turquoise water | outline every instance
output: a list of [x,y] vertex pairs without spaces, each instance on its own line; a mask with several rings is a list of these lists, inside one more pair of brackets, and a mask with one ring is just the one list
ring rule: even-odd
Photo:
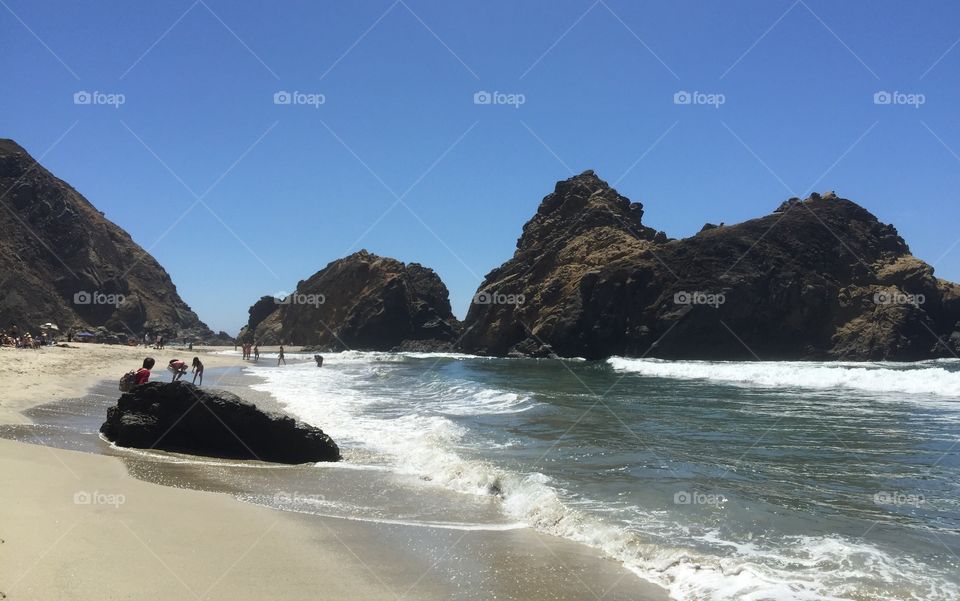
[[289,412],[319,425],[339,442],[354,467],[416,475],[421,485],[498,498],[504,519],[594,546],[642,576],[665,586],[675,599],[960,599],[960,360],[908,364],[862,363],[721,363],[615,359],[604,362],[495,359],[453,355],[366,353],[328,354],[323,369],[307,364],[250,369]]

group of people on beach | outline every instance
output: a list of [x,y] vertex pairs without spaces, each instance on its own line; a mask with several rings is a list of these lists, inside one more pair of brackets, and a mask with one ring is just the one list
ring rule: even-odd
[[[253,343],[246,342],[241,343],[242,359],[247,360],[259,361],[260,353],[258,343]],[[279,345],[277,365],[286,365],[284,345],[282,343]]]
[[[179,382],[191,367],[193,376],[192,383],[202,387],[204,366],[198,357],[194,357],[190,366],[178,358],[171,359],[168,363],[167,369],[171,372],[172,376],[171,382]],[[142,363],[142,367],[134,372],[132,385],[140,385],[148,382],[151,375],[151,371],[155,365],[155,359],[147,356]],[[259,357],[259,347],[255,345],[244,344],[244,359],[250,359],[251,349],[256,361]],[[280,344],[278,355],[278,365],[286,365],[284,347]],[[314,359],[318,367],[322,367],[324,359],[321,355],[315,354]]]
[[[155,359],[152,357],[147,357],[143,360],[142,367],[134,372],[134,378],[132,383],[134,386],[147,383],[151,375],[151,371],[155,365]],[[179,381],[187,372],[189,368],[185,362],[179,359],[175,358],[169,361],[167,368],[172,374],[172,382]],[[202,387],[204,366],[198,357],[194,357],[192,363],[193,378],[192,383]]]
[[242,343],[242,356],[243,360],[250,360],[252,355],[254,361],[259,361],[259,345],[252,343]]
[[[170,360],[168,364],[168,369],[172,374],[172,382],[180,381],[189,368],[184,361],[175,358]],[[192,383],[197,384],[197,378],[201,382],[198,384],[202,386],[204,366],[198,357],[194,357],[192,363],[192,368],[193,378]]]
[[[240,344],[243,360],[250,360],[252,355],[253,361],[259,361],[260,354],[259,349],[259,344],[246,342]],[[286,365],[284,344],[280,343],[277,356],[277,366]],[[314,355],[314,359],[316,362],[318,367],[322,367],[323,361],[323,357],[319,355]]]
[[7,332],[0,332],[0,346],[8,346],[23,349],[38,349],[51,343],[45,332],[34,336],[30,332],[21,333],[15,324],[11,324],[11,326]]

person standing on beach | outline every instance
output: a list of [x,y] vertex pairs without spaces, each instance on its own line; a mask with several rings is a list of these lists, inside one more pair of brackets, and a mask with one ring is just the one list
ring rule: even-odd
[[148,382],[151,374],[151,370],[155,364],[155,360],[151,357],[146,357],[143,362],[141,368],[136,371],[134,385],[144,384]]
[[197,380],[198,376],[200,380],[200,386],[202,386],[202,382],[204,369],[203,363],[199,359],[198,357],[194,357],[192,362],[193,374],[193,383],[196,384]]
[[256,343],[253,349],[254,355],[254,360],[255,362],[259,360],[259,347]]
[[282,363],[281,362],[285,365],[286,365],[283,345],[281,344],[279,348],[278,359],[277,367],[278,366]]

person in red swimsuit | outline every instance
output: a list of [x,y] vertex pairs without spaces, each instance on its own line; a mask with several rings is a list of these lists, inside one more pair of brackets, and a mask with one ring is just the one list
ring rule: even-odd
[[151,374],[151,370],[155,364],[155,360],[151,357],[144,358],[144,360],[141,368],[137,370],[136,374],[135,385],[147,383]]
[[186,363],[178,359],[171,359],[168,365],[168,369],[172,374],[172,382],[179,381],[187,371],[188,367]]

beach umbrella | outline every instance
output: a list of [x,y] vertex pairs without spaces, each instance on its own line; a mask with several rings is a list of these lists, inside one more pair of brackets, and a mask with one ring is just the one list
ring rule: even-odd
[[52,323],[48,322],[41,325],[41,329],[52,330],[54,330],[59,331],[59,330],[58,326]]

